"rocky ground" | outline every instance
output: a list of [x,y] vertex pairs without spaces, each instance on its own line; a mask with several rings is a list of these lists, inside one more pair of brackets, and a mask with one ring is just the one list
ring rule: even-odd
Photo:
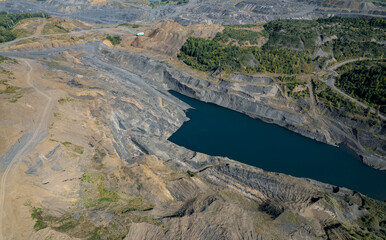
[[316,0],[309,1],[301,0],[276,0],[272,1],[262,0],[244,0],[240,1],[232,0],[209,0],[205,1],[191,0],[186,4],[170,5],[155,8],[149,7],[150,1],[146,0],[81,0],[71,1],[49,0],[37,1],[14,0],[8,1],[0,2],[0,9],[4,9],[17,12],[22,11],[43,11],[56,16],[65,16],[79,19],[83,21],[95,23],[112,23],[138,21],[155,22],[162,20],[172,20],[184,25],[197,24],[242,24],[268,21],[281,18],[310,19],[316,17],[330,16],[334,15],[353,16],[375,16],[380,17],[385,16],[385,8],[381,5],[368,1],[362,0],[348,0],[338,1]]
[[[0,171],[2,182],[0,194],[0,239],[7,239],[347,239],[371,237],[381,239],[385,237],[386,206],[359,193],[307,179],[301,179],[277,173],[271,173],[224,158],[205,155],[178,146],[166,140],[187,120],[184,112],[189,106],[167,93],[171,89],[202,100],[215,103],[282,126],[318,140],[333,143],[344,141],[355,146],[359,141],[353,137],[350,128],[341,122],[319,117],[319,110],[307,112],[286,98],[273,80],[266,76],[233,75],[221,80],[190,70],[174,57],[187,36],[213,36],[223,28],[219,25],[182,27],[174,22],[140,26],[139,30],[146,32],[146,38],[137,38],[120,29],[109,26],[80,25],[69,33],[48,32],[45,36],[38,28],[23,39],[1,45],[2,54],[12,58],[1,63],[1,76],[13,90],[0,95],[1,128],[0,135]],[[107,33],[120,35],[123,39],[119,47],[101,43]]]

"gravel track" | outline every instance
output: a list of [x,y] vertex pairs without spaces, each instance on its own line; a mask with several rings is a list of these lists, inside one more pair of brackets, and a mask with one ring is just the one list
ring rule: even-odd
[[26,144],[14,155],[12,159],[8,159],[9,163],[2,176],[0,186],[0,240],[6,240],[3,234],[3,222],[5,215],[5,203],[6,187],[7,179],[10,174],[14,168],[15,165],[20,161],[22,156],[29,150],[32,145],[36,144],[39,139],[39,135],[45,128],[49,118],[49,110],[52,104],[52,100],[51,96],[43,92],[39,87],[39,86],[34,83],[31,78],[31,73],[33,72],[33,68],[30,63],[29,60],[21,59],[24,63],[28,66],[29,70],[26,76],[27,83],[33,88],[36,92],[47,100],[44,110],[41,115],[39,119],[39,123],[37,127],[34,131],[32,136]]

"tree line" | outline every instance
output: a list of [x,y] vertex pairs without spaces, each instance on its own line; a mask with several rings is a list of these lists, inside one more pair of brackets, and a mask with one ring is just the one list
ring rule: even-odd
[[49,15],[48,15],[44,13],[17,13],[7,14],[9,13],[2,11],[4,12],[0,12],[0,43],[14,40],[16,37],[14,33],[12,32],[12,28],[20,21],[24,19],[31,18],[39,17],[42,18],[49,18]]

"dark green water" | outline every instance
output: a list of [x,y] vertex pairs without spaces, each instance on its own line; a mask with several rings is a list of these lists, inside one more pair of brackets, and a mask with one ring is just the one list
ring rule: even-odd
[[276,125],[265,123],[234,111],[211,104],[204,103],[171,91],[171,94],[190,105],[194,109],[188,110],[187,115],[191,120],[186,123],[168,140],[192,150],[216,156],[225,156],[238,161],[270,171],[285,173],[293,176],[309,178],[358,191],[379,200],[386,200],[386,171],[379,171],[364,165],[359,159],[354,152],[345,147],[336,147],[321,143],[292,132]]

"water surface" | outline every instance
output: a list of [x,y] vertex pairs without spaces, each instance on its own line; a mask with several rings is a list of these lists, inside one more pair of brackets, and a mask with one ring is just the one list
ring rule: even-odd
[[216,156],[225,156],[238,161],[270,171],[285,173],[293,176],[311,178],[319,181],[349,188],[355,190],[379,200],[386,200],[386,171],[376,170],[362,163],[357,155],[347,147],[335,147],[307,138],[276,125],[266,123],[231,110],[211,104],[206,103],[187,97],[175,92],[170,93],[190,105],[193,109],[186,111],[190,121],[184,123],[182,127],[168,139],[173,142],[192,150]]

